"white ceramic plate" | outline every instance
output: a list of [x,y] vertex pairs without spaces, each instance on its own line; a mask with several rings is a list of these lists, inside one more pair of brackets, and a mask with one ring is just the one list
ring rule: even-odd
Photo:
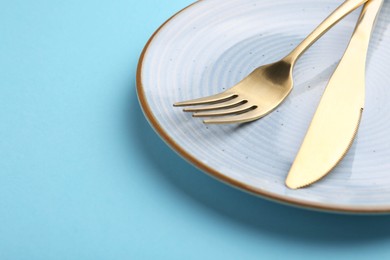
[[140,59],[137,75],[137,89],[141,105],[148,119],[156,130],[168,144],[191,163],[221,180],[246,191],[281,202],[309,208],[332,211],[369,213],[390,212],[390,47],[390,33],[388,29],[390,21],[390,1],[385,2],[372,38],[367,66],[366,105],[359,133],[353,147],[338,167],[323,180],[307,188],[295,191],[285,188],[284,180],[302,141],[325,86],[344,50],[355,25],[360,9],[356,11],[339,23],[302,56],[294,70],[295,86],[290,96],[275,112],[260,120],[244,125],[205,125],[199,120],[171,105],[175,102],[200,97],[220,92],[236,83],[258,66],[280,59],[294,47],[343,1],[339,0],[202,0],[186,8],[174,16],[158,29],[147,44]]

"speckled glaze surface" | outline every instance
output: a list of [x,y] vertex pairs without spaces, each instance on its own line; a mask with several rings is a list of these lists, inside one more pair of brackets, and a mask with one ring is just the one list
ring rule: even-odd
[[385,1],[370,43],[366,80],[366,104],[359,132],[355,142],[346,157],[327,178],[307,188],[295,191],[286,188],[284,180],[298,150],[326,84],[346,47],[358,17],[360,9],[351,14],[332,29],[303,55],[294,69],[294,89],[285,102],[273,113],[260,120],[245,125],[204,125],[201,121],[171,105],[175,102],[205,96],[220,92],[236,83],[258,66],[278,60],[291,50],[343,1],[335,0],[312,1],[304,0],[291,1],[287,0],[201,0],[179,12],[158,29],[147,44],[140,58],[137,76],[137,90],[141,105],[148,119],[157,132],[170,146],[191,163],[219,179],[236,187],[267,198],[292,205],[322,210],[355,213],[390,213],[390,87],[390,30],[390,1]]

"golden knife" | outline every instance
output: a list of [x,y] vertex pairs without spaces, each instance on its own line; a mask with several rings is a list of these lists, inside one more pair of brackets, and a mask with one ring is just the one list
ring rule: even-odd
[[374,27],[375,21],[383,3],[383,0],[370,0],[364,6],[362,10],[354,32],[347,48],[341,60],[331,78],[326,88],[301,146],[286,179],[286,186],[292,189],[298,189],[309,185],[319,180],[329,173],[344,157],[351,146],[358,130],[359,125],[364,106],[365,92],[365,70],[366,58],[371,34]]

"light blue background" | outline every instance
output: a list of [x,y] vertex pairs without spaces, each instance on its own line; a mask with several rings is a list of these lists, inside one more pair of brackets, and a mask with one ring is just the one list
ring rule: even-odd
[[156,28],[174,13],[189,4],[190,0],[159,1],[155,0],[135,1],[129,0],[75,1],[38,0],[34,1],[2,0],[0,4],[0,259],[256,259],[328,259],[337,257],[341,259],[383,259],[390,256],[390,216],[346,216],[312,212],[280,205],[257,198],[222,184],[191,166],[169,149],[150,128],[139,107],[135,89],[135,75],[138,58],[145,43]]

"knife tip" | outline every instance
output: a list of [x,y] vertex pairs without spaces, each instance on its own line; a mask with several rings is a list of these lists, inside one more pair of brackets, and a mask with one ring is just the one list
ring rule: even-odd
[[299,185],[298,184],[298,183],[292,181],[288,179],[287,179],[285,183],[285,184],[289,189],[296,190],[302,187]]
[[[287,177],[285,181],[285,184],[289,189],[296,190],[306,187],[316,181],[314,181],[307,178],[303,178],[302,174],[300,175],[296,174],[296,172],[290,172]],[[297,177],[298,176],[300,177]]]

